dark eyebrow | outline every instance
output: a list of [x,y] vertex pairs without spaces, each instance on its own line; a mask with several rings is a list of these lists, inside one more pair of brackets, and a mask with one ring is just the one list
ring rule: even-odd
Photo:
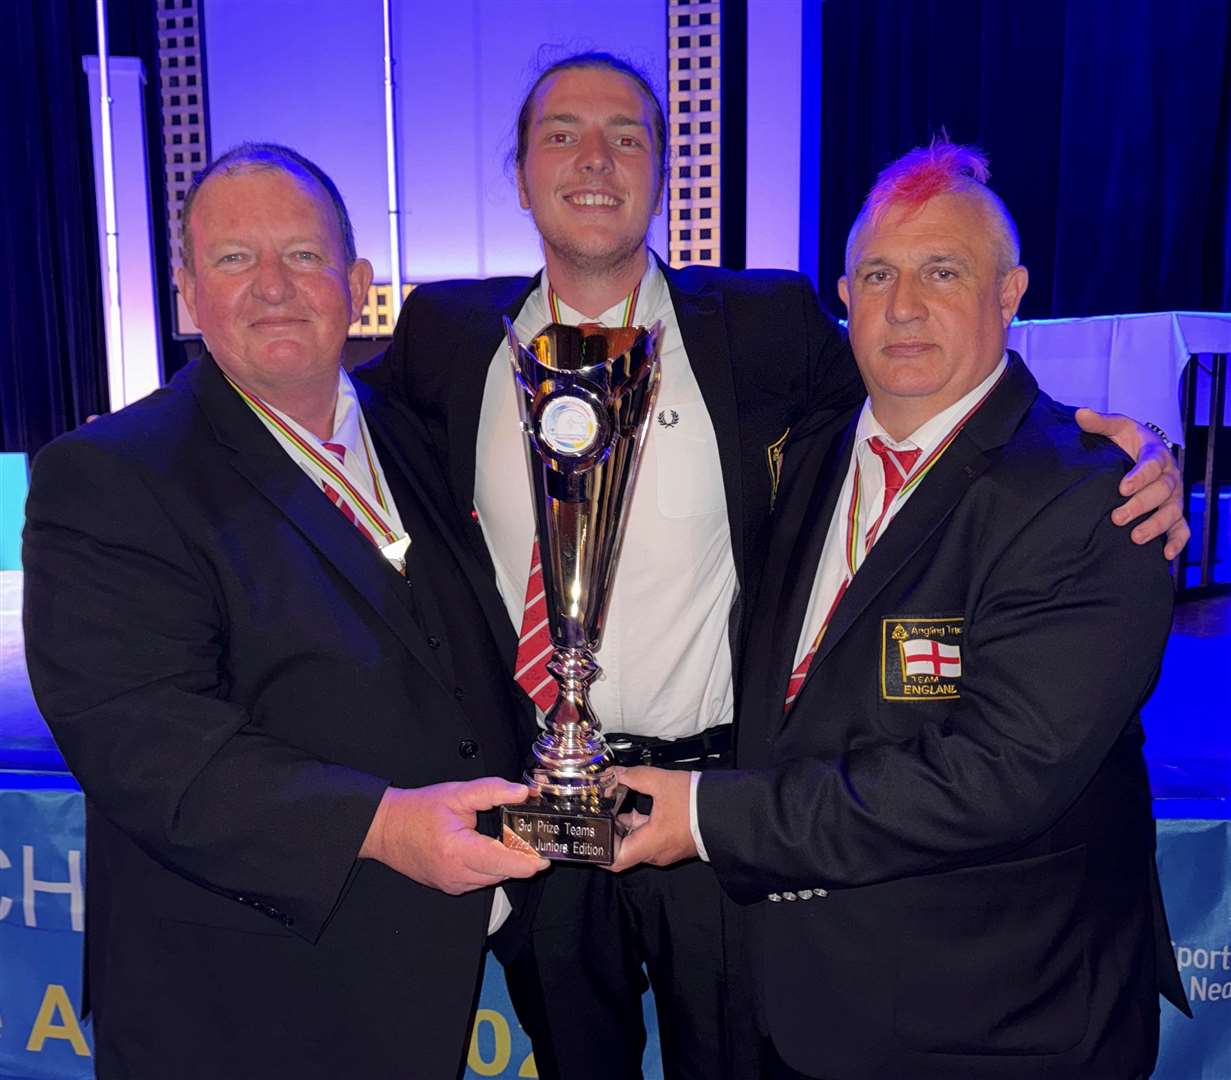
[[956,254],[948,252],[938,252],[927,255],[923,261],[923,265],[931,265],[949,263],[954,264],[964,269],[970,269],[972,264],[966,257]]
[[[604,120],[604,126],[629,127],[638,127],[648,131],[650,126],[643,120],[623,114],[613,114]],[[536,127],[551,123],[572,124],[577,124],[581,121],[577,114],[570,113],[556,113],[544,115],[538,118],[535,123]]]
[[863,270],[867,268],[877,267],[892,268],[892,264],[887,260],[879,256],[874,256],[861,259],[855,264],[855,270]]
[[622,114],[614,114],[606,119],[605,123],[610,126],[631,127],[639,127],[648,130],[648,126],[644,120]]

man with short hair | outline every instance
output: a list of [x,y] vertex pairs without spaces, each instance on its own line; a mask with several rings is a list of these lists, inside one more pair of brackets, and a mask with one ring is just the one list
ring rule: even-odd
[[[508,662],[541,707],[549,703],[555,687],[537,663],[533,619],[534,521],[502,315],[525,341],[551,322],[663,323],[662,383],[635,491],[598,659],[604,675],[591,689],[591,699],[621,762],[712,769],[729,765],[735,698],[732,671],[748,597],[764,560],[766,532],[787,434],[805,415],[819,419],[855,405],[864,393],[845,340],[802,275],[780,271],[732,272],[704,265],[670,270],[645,245],[651,217],[661,209],[669,162],[664,113],[644,74],[609,53],[584,53],[564,58],[541,73],[518,110],[515,158],[519,196],[541,234],[546,267],[537,277],[426,284],[411,292],[385,360],[365,374],[411,406],[431,431],[458,505],[476,510],[472,536],[488,548],[511,626],[521,629],[522,647]],[[590,869],[555,865],[548,876],[535,931],[521,942],[497,941],[519,1017],[533,1037],[542,1076],[622,1078],[641,1075],[643,963],[654,988],[666,1076],[748,1079],[756,1063],[746,1058],[751,1032],[725,906],[708,866],[695,861],[664,873],[648,868],[614,878]],[[1130,501],[1130,518],[1160,503],[1176,485],[1174,466],[1156,440],[1151,465],[1132,484],[1169,462],[1171,474]],[[1139,525],[1143,539],[1169,527],[1179,510],[1170,502],[1159,519]]]
[[1170,623],[1173,586],[1158,551],[1130,544],[1109,520],[1128,461],[1109,443],[1081,432],[1069,410],[1049,399],[1005,342],[1027,282],[1011,217],[986,184],[986,160],[974,149],[935,141],[884,170],[851,231],[840,292],[850,315],[850,340],[869,395],[862,407],[797,428],[788,448],[768,557],[744,652],[736,770],[691,775],[633,767],[623,781],[655,798],[651,819],[625,840],[616,868],[704,857],[745,914],[769,1074],[831,1080],[1145,1077],[1157,1056],[1159,992],[1188,1011],[1171,952],[1154,859],[1154,831],[1138,713],[1156,678]]
[[476,815],[527,794],[512,778],[533,724],[501,671],[510,630],[488,574],[467,554],[421,427],[341,371],[341,346],[371,283],[371,266],[356,257],[347,211],[335,186],[317,166],[284,147],[258,143],[227,152],[197,177],[186,204],[180,289],[210,351],[150,397],[51,443],[34,461],[24,549],[26,639],[31,680],[42,711],[88,800],[87,979],[99,1077],[447,1077],[461,1071],[486,937],[519,901],[515,886],[546,865],[476,831]]

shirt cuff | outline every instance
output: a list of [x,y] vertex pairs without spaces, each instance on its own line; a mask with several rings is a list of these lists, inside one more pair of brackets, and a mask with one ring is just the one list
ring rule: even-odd
[[691,834],[698,854],[702,861],[706,862],[710,861],[702,838],[699,823],[697,805],[697,796],[698,786],[702,775],[701,771],[692,771],[691,776],[689,807],[689,821]]

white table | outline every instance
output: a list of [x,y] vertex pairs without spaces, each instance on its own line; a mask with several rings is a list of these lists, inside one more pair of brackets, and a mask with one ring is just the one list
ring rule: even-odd
[[1018,321],[1010,327],[1008,345],[1020,354],[1048,394],[1066,403],[1121,413],[1159,425],[1179,444],[1186,440],[1179,392],[1182,373],[1193,354],[1231,354],[1231,313],[1166,312],[1083,318]]

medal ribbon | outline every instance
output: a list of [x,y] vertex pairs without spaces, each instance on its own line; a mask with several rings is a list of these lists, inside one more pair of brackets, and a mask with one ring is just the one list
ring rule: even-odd
[[[634,288],[625,300],[623,318],[621,325],[627,327],[632,325],[640,289],[640,281]],[[560,323],[564,321],[561,315],[558,298],[553,287],[548,283],[548,307],[553,322]]]
[[841,599],[855,574],[873,545],[886,518],[924,478],[950,446],[966,422],[983,404],[1003,379],[1004,373],[955,424],[928,457],[911,471],[901,488],[868,529],[863,544],[859,542],[859,523],[862,509],[861,472],[857,454],[852,496],[846,517],[847,540],[845,546],[847,572],[829,609],[808,655],[815,653]]
[[862,547],[857,541],[860,495],[860,468],[857,457],[852,502],[847,524],[848,532],[846,551],[848,575],[852,578],[876,540],[883,522],[919,484],[948,449],[964,425],[995,390],[1004,377],[1003,373],[996,381],[954,425],[927,458],[913,469],[892,500],[882,511],[868,529]]
[[383,544],[390,544],[399,538],[389,524],[387,499],[384,493],[366,431],[366,423],[361,419],[359,427],[362,442],[379,509],[374,508],[336,463],[313,446],[279,417],[264,401],[231,382],[241,397],[262,420],[274,427],[312,463],[314,467],[339,489],[343,491],[369,527],[372,535],[383,538]]

